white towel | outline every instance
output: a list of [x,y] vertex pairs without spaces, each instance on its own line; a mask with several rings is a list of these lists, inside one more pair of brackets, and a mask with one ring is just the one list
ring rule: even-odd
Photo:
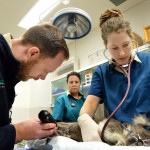
[[57,137],[52,138],[52,140],[48,143],[52,145],[53,149],[54,150],[112,150],[109,148],[111,148],[108,144],[101,142],[77,142],[73,140],[66,137],[59,136],[55,136]]

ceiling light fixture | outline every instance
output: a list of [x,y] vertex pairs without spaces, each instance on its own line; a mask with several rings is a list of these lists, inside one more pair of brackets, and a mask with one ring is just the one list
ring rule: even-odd
[[65,5],[69,4],[70,0],[64,0],[62,1]]
[[52,24],[58,28],[58,29],[64,33],[64,38],[72,40],[79,39],[85,36],[90,32],[91,28],[91,19],[87,12],[81,9],[73,7],[69,7],[61,10],[56,13],[51,20]]

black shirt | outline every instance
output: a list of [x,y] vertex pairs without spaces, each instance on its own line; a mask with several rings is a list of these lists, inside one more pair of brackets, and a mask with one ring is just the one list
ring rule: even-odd
[[20,64],[13,56],[10,48],[4,37],[0,34],[0,150],[13,150],[15,142],[16,133],[15,128],[12,124],[11,126],[11,120],[9,117],[9,110],[11,109],[13,102],[14,104],[15,92],[15,88],[14,90],[15,85],[19,82],[19,78],[18,78],[17,74],[19,67]]

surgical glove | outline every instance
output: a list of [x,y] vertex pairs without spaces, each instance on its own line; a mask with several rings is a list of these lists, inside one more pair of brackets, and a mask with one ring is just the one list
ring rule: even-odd
[[99,136],[98,129],[98,124],[86,113],[82,114],[80,117],[79,115],[78,122],[81,129],[82,137],[82,138],[84,142],[93,141],[101,141],[100,134]]

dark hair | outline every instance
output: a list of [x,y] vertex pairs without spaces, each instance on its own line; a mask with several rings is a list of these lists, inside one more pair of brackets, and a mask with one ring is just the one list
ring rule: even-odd
[[32,27],[23,34],[22,39],[22,44],[24,45],[31,44],[39,48],[42,55],[43,56],[51,56],[49,57],[54,58],[59,52],[63,52],[64,54],[65,59],[68,59],[69,57],[69,51],[65,40],[63,35],[57,28],[53,26],[48,23],[44,23],[37,25],[33,27]]
[[79,79],[81,83],[81,77],[79,73],[77,72],[72,72],[68,74],[67,77],[67,84],[68,82],[68,78],[71,76],[77,76]]
[[104,44],[107,44],[107,38],[110,33],[114,32],[118,32],[118,33],[122,31],[128,32],[127,33],[132,39],[132,30],[129,22],[125,20],[124,19],[122,14],[120,10],[116,9],[110,9],[106,10],[103,14],[101,14],[99,21],[100,19],[100,21],[99,25],[101,30],[102,38],[104,42]]

